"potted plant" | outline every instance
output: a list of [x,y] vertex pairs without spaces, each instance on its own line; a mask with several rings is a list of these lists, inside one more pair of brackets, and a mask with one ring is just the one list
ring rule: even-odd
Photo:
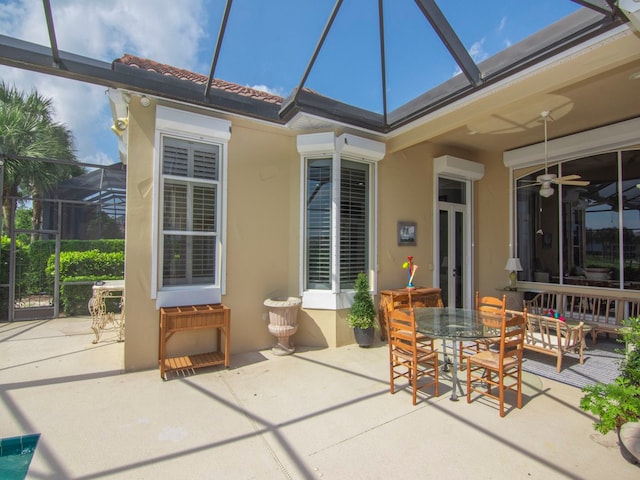
[[603,434],[616,430],[624,446],[626,442],[622,437],[621,431],[628,426],[634,429],[637,436],[637,430],[640,426],[639,422],[640,418],[640,317],[634,317],[624,321],[625,328],[619,330],[623,337],[619,341],[626,343],[625,358],[621,361],[620,368],[621,374],[613,382],[608,384],[598,383],[584,387],[582,390],[585,394],[580,402],[580,407],[584,410],[592,413],[600,419],[594,423],[594,429]]
[[369,291],[369,282],[366,273],[359,273],[355,282],[355,292],[353,304],[350,312],[347,317],[348,325],[354,329],[354,334],[356,341],[360,347],[368,347],[373,344],[376,321],[376,313],[373,301]]

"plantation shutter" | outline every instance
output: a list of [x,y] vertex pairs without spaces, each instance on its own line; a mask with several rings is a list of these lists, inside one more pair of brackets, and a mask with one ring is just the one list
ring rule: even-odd
[[219,146],[164,137],[163,142],[162,172],[163,176],[163,267],[163,285],[181,285],[215,283],[216,261],[216,242],[218,231],[219,177],[220,173],[219,154]]
[[358,163],[342,159],[340,187],[340,233],[339,237],[340,267],[340,289],[353,289],[358,273],[368,271],[368,233],[369,229],[368,220],[368,198],[369,168],[368,164]]
[[306,275],[306,288],[313,289],[331,289],[331,216],[332,196],[331,159],[321,159],[309,160],[307,165],[306,214],[306,256],[307,262]]

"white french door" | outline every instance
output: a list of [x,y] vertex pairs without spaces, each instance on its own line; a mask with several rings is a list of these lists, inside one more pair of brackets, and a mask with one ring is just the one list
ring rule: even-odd
[[434,282],[442,289],[442,299],[446,306],[461,308],[471,308],[471,282],[472,278],[471,259],[471,247],[470,236],[471,228],[469,203],[471,182],[464,180],[457,180],[444,177],[438,177],[438,195],[436,225],[436,253],[437,265],[434,271],[439,272]]

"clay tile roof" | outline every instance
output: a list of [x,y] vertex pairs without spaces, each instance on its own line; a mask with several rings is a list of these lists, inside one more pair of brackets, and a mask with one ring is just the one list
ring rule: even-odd
[[[203,75],[156,62],[151,60],[135,56],[126,53],[123,57],[115,60],[115,62],[172,77],[203,85],[207,83],[208,77]],[[282,104],[284,99],[282,97],[244,86],[214,78],[212,84],[212,88],[223,90],[235,94],[256,99],[275,104]]]

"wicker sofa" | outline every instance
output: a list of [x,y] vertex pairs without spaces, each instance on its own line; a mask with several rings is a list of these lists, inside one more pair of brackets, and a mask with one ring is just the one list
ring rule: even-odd
[[557,292],[547,291],[539,293],[530,300],[524,300],[524,306],[529,314],[538,315],[548,315],[557,313],[561,317],[570,325],[583,322],[584,335],[590,333],[593,343],[596,343],[598,334],[618,334],[619,329],[623,327],[623,319],[640,315],[640,295],[635,298],[629,297],[615,297],[597,294]]

